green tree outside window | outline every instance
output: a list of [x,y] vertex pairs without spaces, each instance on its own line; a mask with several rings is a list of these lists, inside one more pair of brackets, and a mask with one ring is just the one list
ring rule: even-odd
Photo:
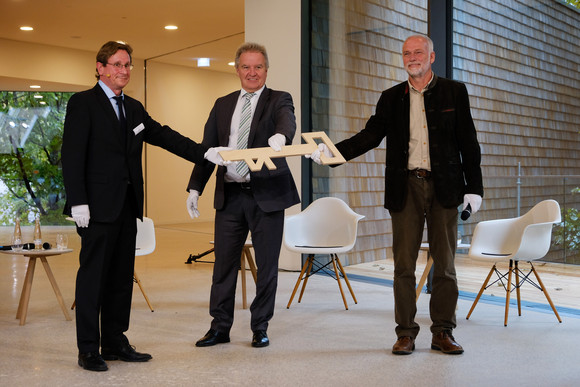
[[68,100],[73,93],[2,91],[0,95],[0,201],[2,208],[0,215],[0,225],[12,225],[16,216],[20,218],[23,224],[31,223],[38,214],[43,224],[68,224],[62,213],[65,200],[65,194],[61,168],[61,150],[64,119]]

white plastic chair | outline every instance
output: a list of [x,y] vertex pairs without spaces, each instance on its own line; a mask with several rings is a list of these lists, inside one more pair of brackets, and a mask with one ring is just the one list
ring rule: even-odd
[[[154,223],[151,218],[143,217],[143,221],[136,219],[137,229],[135,257],[150,254],[155,250],[156,245]],[[146,301],[149,308],[153,312],[154,310],[145,292],[141,282],[135,270],[134,271],[133,280],[139,287]],[[72,311],[76,305],[76,299],[71,306]]]
[[[341,275],[344,279],[356,305],[357,301],[337,254],[351,250],[356,242],[358,221],[365,217],[356,213],[342,200],[332,197],[325,197],[315,201],[299,214],[287,216],[285,220],[284,243],[289,250],[309,255],[303,266],[287,306],[289,308],[301,281],[304,281],[298,301],[300,303],[309,277],[321,270],[337,280],[345,308],[349,310],[340,280]],[[322,264],[315,261],[315,254],[330,254],[330,262]],[[323,270],[332,263],[334,273]]]
[[[561,222],[560,205],[554,200],[545,200],[535,205],[528,213],[516,218],[491,220],[478,223],[474,231],[469,252],[469,257],[475,260],[493,262],[493,265],[478,294],[466,318],[469,318],[482,294],[485,290],[498,282],[502,284],[506,291],[506,296],[504,326],[507,326],[509,308],[510,294],[514,287],[517,295],[518,313],[521,317],[521,309],[520,288],[526,281],[543,292],[559,322],[562,322],[548,293],[531,261],[543,258],[550,249],[553,224]],[[527,273],[518,268],[518,261],[527,261],[531,267]],[[509,269],[507,273],[502,273],[498,270],[496,264],[509,262]],[[488,285],[490,278],[494,272],[499,276],[497,280]],[[528,277],[533,272],[538,284]],[[512,275],[515,275],[515,282],[512,284]]]
[[[147,217],[143,217],[143,221],[137,220],[137,234],[136,241],[135,256],[142,256],[150,254],[155,250],[156,244],[154,224],[153,220]],[[134,269],[134,281],[139,287],[152,313],[154,310],[145,292],[141,282]]]

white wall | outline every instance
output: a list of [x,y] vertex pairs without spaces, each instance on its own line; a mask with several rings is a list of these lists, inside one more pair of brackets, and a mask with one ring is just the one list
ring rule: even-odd
[[[265,45],[268,52],[270,64],[266,86],[271,88],[288,91],[293,97],[298,128],[294,141],[295,145],[300,143],[302,130],[300,125],[301,115],[301,71],[300,39],[301,13],[300,0],[245,0],[245,41],[253,41]],[[280,267],[289,270],[301,269],[300,254],[290,252],[283,247],[280,258]],[[288,159],[299,192],[301,192],[301,173],[300,169],[301,161],[299,157],[294,157]],[[301,208],[299,204],[287,210],[286,215],[300,212]]]
[[[216,99],[240,88],[240,82],[233,68],[231,74],[203,70],[152,62],[147,62],[147,110],[154,119],[163,124],[168,125],[182,134],[198,142],[203,140],[203,128]],[[171,154],[160,148],[148,145],[146,166],[147,192],[147,215],[160,224],[192,222],[186,210],[185,201],[187,197],[186,187],[193,167],[192,163]],[[213,203],[215,183],[215,171],[199,201],[200,217],[192,221],[213,221],[215,214]]]
[[[0,51],[2,60],[0,60],[0,77],[11,78],[26,80],[47,82],[51,90],[45,88],[41,91],[80,91],[94,86],[97,81],[95,77],[97,47],[94,52],[69,49],[60,47],[28,43],[4,39],[0,39]],[[143,60],[134,59],[134,68],[131,75],[131,81],[125,90],[126,93],[142,101],[143,96]],[[1,83],[0,89],[7,90]]]

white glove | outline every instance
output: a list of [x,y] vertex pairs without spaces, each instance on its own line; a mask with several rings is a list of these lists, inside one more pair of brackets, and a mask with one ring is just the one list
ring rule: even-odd
[[187,197],[186,204],[187,210],[189,214],[192,219],[196,218],[200,216],[200,214],[197,208],[198,206],[199,192],[196,190],[191,189],[189,192],[188,199]]
[[278,133],[271,136],[268,140],[268,145],[275,151],[279,152],[286,143],[286,137],[282,134]]
[[331,152],[328,147],[324,143],[320,143],[317,148],[313,153],[309,155],[305,155],[306,158],[310,158],[316,163],[320,165],[322,164],[321,159],[321,154],[323,154],[327,157],[331,157],[333,156]]
[[83,205],[77,205],[71,207],[71,215],[75,222],[78,227],[84,228],[88,227],[90,218],[90,213],[88,203]]
[[213,147],[208,149],[204,155],[204,158],[209,161],[219,166],[226,166],[232,163],[230,162],[232,161],[225,161],[219,154],[219,152],[223,151],[232,150],[232,148],[226,147]]
[[465,194],[464,197],[463,210],[465,210],[468,204],[471,206],[471,214],[475,214],[479,209],[482,203],[482,198],[480,195],[474,194]]

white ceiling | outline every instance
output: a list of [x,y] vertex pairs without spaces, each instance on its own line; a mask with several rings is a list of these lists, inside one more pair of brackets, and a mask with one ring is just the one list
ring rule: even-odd
[[[187,66],[196,66],[198,57],[211,57],[210,70],[232,72],[232,68],[226,64],[233,60],[236,48],[244,41],[244,0],[118,0],[114,1],[68,0],[0,0],[0,38],[84,50],[95,54],[104,42],[111,40],[123,40],[134,48],[133,57]],[[20,26],[33,26],[33,32],[20,31]],[[179,28],[174,31],[164,30],[165,25],[175,25]]]

